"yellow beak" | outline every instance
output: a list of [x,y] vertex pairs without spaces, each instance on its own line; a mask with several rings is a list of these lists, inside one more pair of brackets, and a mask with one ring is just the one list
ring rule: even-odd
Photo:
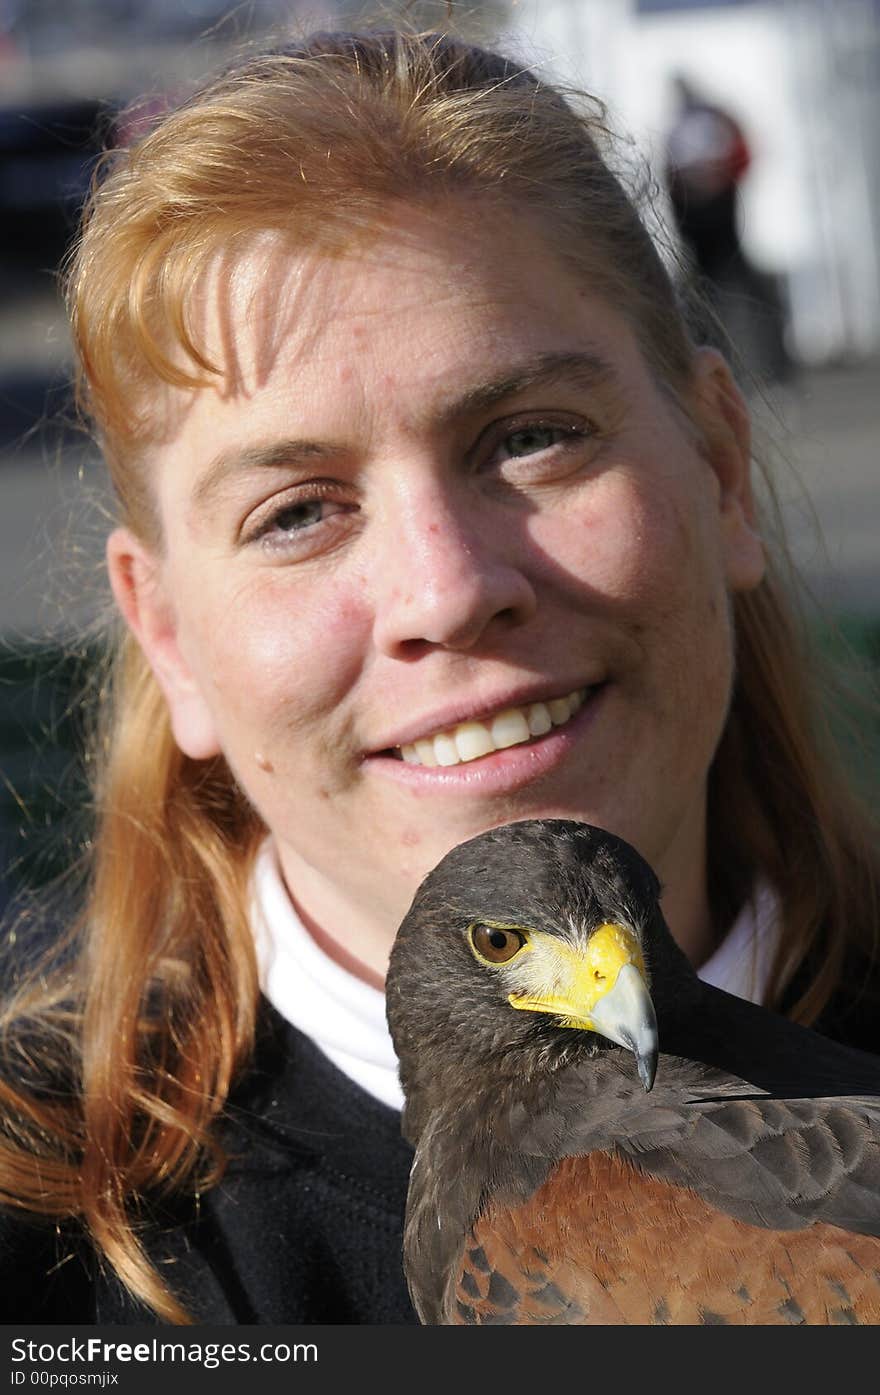
[[[532,931],[531,942],[538,953],[528,958],[536,971],[540,965],[542,983],[534,983],[535,991],[513,991],[508,999],[513,1008],[554,1014],[562,1026],[591,1030],[631,1050],[636,1058],[638,1072],[646,1091],[652,1087],[656,1071],[658,1044],[656,1017],[646,981],[644,961],[638,940],[626,926],[607,922],[595,929],[584,950],[559,937]],[[548,960],[553,969],[548,973]]]

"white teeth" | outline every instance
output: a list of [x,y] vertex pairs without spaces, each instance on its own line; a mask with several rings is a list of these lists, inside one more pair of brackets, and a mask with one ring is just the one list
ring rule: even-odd
[[546,703],[540,702],[529,705],[527,712],[527,718],[530,735],[537,736],[545,734],[552,729],[552,720]]
[[415,750],[419,762],[424,765],[430,767],[434,767],[438,764],[434,752],[434,748],[433,741],[426,739],[420,739],[415,742]]
[[455,729],[454,738],[460,762],[467,762],[489,753],[495,749],[491,733],[482,724],[474,722],[462,723]]
[[491,737],[496,748],[501,749],[527,741],[530,736],[527,720],[522,711],[515,709],[507,709],[495,717],[491,724]]
[[547,704],[549,712],[553,725],[559,725],[568,720],[571,714],[571,710],[568,698],[553,699]]
[[492,752],[523,743],[546,733],[567,721],[583,704],[587,690],[580,689],[562,698],[533,703],[524,708],[509,708],[497,714],[488,724],[472,721],[462,723],[450,731],[419,739],[399,748],[404,762],[432,767],[446,767],[475,760]]
[[435,757],[438,765],[443,766],[450,766],[459,763],[459,757],[454,738],[451,734],[445,733],[433,737],[433,745]]

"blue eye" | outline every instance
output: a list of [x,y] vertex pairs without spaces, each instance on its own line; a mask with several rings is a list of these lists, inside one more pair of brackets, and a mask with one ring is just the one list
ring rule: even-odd
[[583,418],[570,422],[548,420],[537,415],[531,419],[524,416],[494,423],[485,446],[484,465],[510,484],[520,486],[531,481],[538,483],[563,478],[586,463],[594,448],[599,433],[591,422]]
[[296,496],[269,501],[257,511],[253,523],[244,528],[243,541],[247,544],[258,544],[265,554],[279,558],[302,559],[332,549],[345,539],[357,507],[351,502],[337,497],[339,491],[328,489],[329,497],[323,497],[321,482]]
[[501,445],[506,446],[510,455],[514,457],[527,456],[550,448],[562,438],[572,435],[572,430],[554,426],[536,425],[524,427],[505,436]]
[[272,517],[269,523],[269,529],[276,529],[283,532],[296,532],[322,522],[327,502],[318,498],[298,503],[287,504]]

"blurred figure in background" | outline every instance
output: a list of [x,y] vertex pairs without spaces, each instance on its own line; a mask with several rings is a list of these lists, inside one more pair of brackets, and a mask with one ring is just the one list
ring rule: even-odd
[[767,381],[784,381],[790,377],[792,365],[784,340],[784,306],[776,278],[755,268],[745,253],[740,234],[739,188],[752,163],[752,152],[743,130],[731,114],[704,99],[683,75],[674,79],[679,111],[666,140],[665,179],[675,226],[705,295],[714,307],[727,334],[751,370]]

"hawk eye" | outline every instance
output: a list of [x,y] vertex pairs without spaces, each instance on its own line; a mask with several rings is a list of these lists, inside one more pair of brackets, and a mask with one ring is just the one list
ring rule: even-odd
[[500,927],[478,923],[471,926],[469,933],[472,946],[478,957],[492,964],[500,964],[508,962],[516,956],[526,943],[527,936],[516,928]]

